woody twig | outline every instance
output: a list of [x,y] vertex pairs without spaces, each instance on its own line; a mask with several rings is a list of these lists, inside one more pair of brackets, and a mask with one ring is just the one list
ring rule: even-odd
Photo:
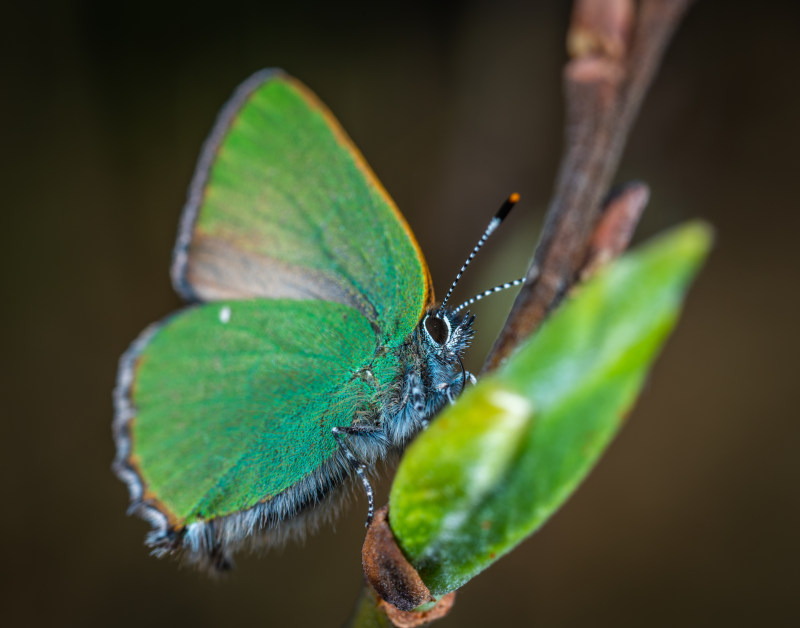
[[[495,369],[525,337],[533,333],[574,284],[602,262],[607,262],[624,250],[647,200],[646,188],[636,183],[621,195],[607,196],[630,130],[670,38],[691,0],[579,0],[575,4],[566,44],[570,57],[564,72],[566,111],[565,149],[543,231],[524,285],[484,367],[484,372]],[[602,255],[598,255],[597,245],[604,240],[608,246]]]

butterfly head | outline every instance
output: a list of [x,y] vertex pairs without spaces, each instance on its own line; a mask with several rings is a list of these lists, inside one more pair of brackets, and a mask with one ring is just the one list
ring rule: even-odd
[[[441,304],[437,307],[429,309],[419,325],[418,334],[424,344],[426,352],[445,364],[453,364],[460,361],[462,353],[469,345],[474,333],[472,326],[476,317],[468,312],[459,314],[465,307],[489,294],[513,285],[519,285],[521,281],[510,283],[477,296],[455,308],[447,306],[448,301],[464,272],[488,238],[502,222],[519,199],[519,195],[515,193],[510,195],[493,217],[478,242],[462,265]],[[464,364],[460,364],[462,371]]]
[[449,308],[431,308],[423,318],[419,326],[422,338],[430,353],[446,364],[451,364],[457,361],[469,345],[474,333],[473,324],[476,317],[468,312],[462,315]]

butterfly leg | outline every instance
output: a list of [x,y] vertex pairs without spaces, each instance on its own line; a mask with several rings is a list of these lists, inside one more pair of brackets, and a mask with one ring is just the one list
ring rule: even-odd
[[414,412],[421,417],[423,422],[427,423],[427,419],[424,417],[425,405],[425,395],[422,381],[417,373],[411,372],[406,376],[406,394],[407,402]]
[[348,462],[355,470],[364,488],[368,501],[368,512],[365,527],[369,527],[373,518],[374,510],[374,495],[372,487],[366,474],[366,465],[358,459],[354,453],[345,441],[346,436],[362,435],[375,432],[377,428],[373,426],[342,426],[342,427],[332,427],[332,433]]
[[419,374],[409,368],[405,376],[403,388],[400,397],[398,407],[395,414],[403,414],[410,418],[414,426],[409,430],[412,435],[421,429],[426,429],[430,421],[428,417],[426,393],[425,386]]
[[[467,381],[471,382],[473,385],[477,383],[477,380],[473,374],[465,369],[460,357],[456,357],[461,368],[461,376],[448,385],[444,385],[444,391],[450,404],[455,404],[455,398],[463,392],[466,387]],[[459,383],[458,390],[455,390]]]
[[454,404],[457,397],[464,391],[467,381],[473,385],[477,383],[477,380],[471,372],[465,370],[465,375],[464,379],[460,378],[454,382],[444,387],[444,391],[450,404]]

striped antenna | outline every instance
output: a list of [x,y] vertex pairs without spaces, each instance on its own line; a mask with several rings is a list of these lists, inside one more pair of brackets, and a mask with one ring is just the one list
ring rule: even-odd
[[493,287],[495,288],[487,290],[469,299],[453,310],[453,313],[457,313],[464,308],[488,296],[512,287],[522,285],[525,281],[525,277]]
[[520,198],[519,193],[512,193],[506,200],[491,220],[483,234],[458,272],[439,309],[442,310],[447,302],[460,279],[466,269],[488,238],[502,222]]

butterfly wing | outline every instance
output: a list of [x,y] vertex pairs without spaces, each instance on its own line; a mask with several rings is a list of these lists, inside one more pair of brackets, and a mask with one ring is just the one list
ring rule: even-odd
[[307,88],[280,71],[265,69],[243,83],[221,113],[203,149],[184,210],[173,259],[172,278],[177,291],[188,300],[212,301],[221,299],[259,297],[331,300],[356,307],[387,338],[403,337],[410,332],[433,297],[427,267],[417,244],[401,214],[331,113]]
[[116,396],[117,473],[126,480],[138,512],[153,523],[158,535],[150,540],[157,546],[170,532],[195,523],[224,517],[262,506],[252,523],[276,522],[324,495],[331,486],[341,481],[343,470],[336,461],[337,445],[330,432],[334,426],[349,425],[357,414],[370,412],[370,401],[376,386],[384,385],[392,376],[392,364],[385,359],[371,366],[375,381],[353,377],[367,356],[373,356],[376,344],[371,325],[362,314],[348,305],[318,300],[237,300],[191,307],[148,329],[123,357]]

